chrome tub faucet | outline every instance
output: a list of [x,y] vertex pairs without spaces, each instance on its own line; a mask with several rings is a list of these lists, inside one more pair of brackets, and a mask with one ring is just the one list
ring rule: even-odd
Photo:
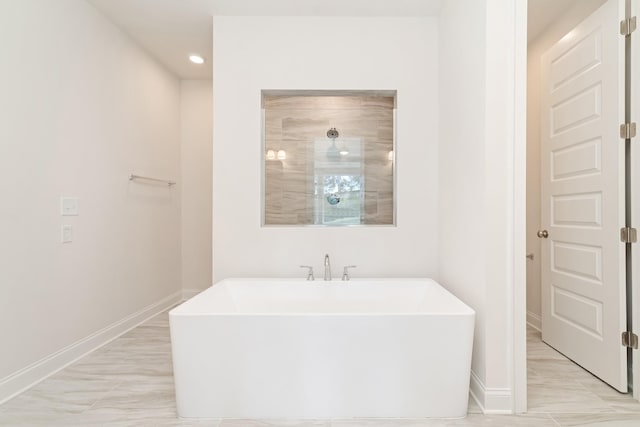
[[300,268],[307,268],[308,270],[307,281],[314,281],[315,279],[312,266],[304,265],[300,265]]
[[331,273],[330,259],[328,254],[326,254],[324,260],[324,280],[326,281],[330,281],[332,280]]
[[350,268],[355,268],[358,266],[354,265],[347,265],[349,266],[345,266],[343,270],[342,281],[348,281],[350,280],[349,271]]

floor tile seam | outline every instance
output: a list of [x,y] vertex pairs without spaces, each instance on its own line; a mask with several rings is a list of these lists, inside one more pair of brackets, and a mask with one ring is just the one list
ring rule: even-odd
[[586,412],[580,411],[580,412],[573,410],[569,410],[571,411],[553,412],[548,412],[551,416],[564,415],[570,416],[587,415],[594,415],[598,414],[605,415],[618,415],[617,413],[609,412]]
[[[564,356],[560,354],[555,353],[553,354],[531,354],[527,355],[527,359],[530,360],[569,360]],[[543,352],[537,349],[529,349],[536,353],[540,353]],[[545,351],[547,350],[542,350]]]
[[[562,381],[563,385],[571,385],[585,392],[594,397],[603,404],[608,407],[610,407],[607,401],[598,394],[590,389],[588,386],[583,383],[584,379],[577,378],[572,379],[563,378]],[[531,368],[534,374],[538,375],[541,380],[542,378],[543,386],[547,379],[545,375],[536,372],[534,368]],[[537,385],[531,385],[532,381],[528,380],[528,388],[537,387]],[[588,375],[592,374],[585,374]]]
[[[556,415],[560,414],[577,415],[617,415],[621,414],[620,412],[607,410],[608,411],[599,411],[585,410],[578,412],[574,410],[570,411],[562,410],[555,411],[545,408],[541,410],[529,409],[527,413],[536,414],[547,414]],[[640,414],[640,413],[629,412],[628,414]]]
[[[638,404],[640,409],[640,402],[634,399],[631,393],[620,393],[616,390],[612,388],[613,389],[604,389],[605,391],[590,390],[597,395],[606,402],[613,404],[617,404],[634,403]],[[594,386],[590,386],[583,383],[584,387],[590,387],[595,388],[600,386],[598,385]],[[602,380],[595,378],[600,382],[606,385]]]
[[530,362],[535,362],[534,365],[541,364],[545,366],[549,364],[555,365],[554,368],[559,369],[568,369],[572,373],[580,375],[589,375],[594,376],[590,372],[586,370],[579,365],[569,359],[565,358],[551,358],[544,357],[540,358],[529,359]]
[[563,427],[559,420],[555,419],[553,416],[553,414],[549,413],[548,415],[551,420],[559,427]]
[[[640,409],[639,409],[635,411],[625,409],[624,409],[617,410],[616,414],[629,415],[636,415],[640,416]],[[635,403],[640,405],[636,400]]]
[[636,411],[631,411],[627,409],[623,409],[619,410],[615,408],[612,408],[616,411],[615,414],[626,415],[636,415],[640,416],[640,409]]
[[547,391],[548,390],[558,386],[557,381],[561,382],[561,386],[565,389],[570,388],[574,391],[580,391],[578,392],[586,391],[595,395],[595,393],[591,391],[581,384],[576,380],[565,378],[561,380],[557,380],[549,381],[544,375],[540,375],[536,378],[533,378],[528,381],[528,389]]
[[537,417],[545,416],[548,419],[554,422],[554,424],[557,424],[557,421],[553,418],[551,413],[545,412],[541,412],[537,413],[528,411],[524,413],[513,414],[513,416],[518,417],[524,419],[526,419],[528,415],[533,415]]
[[585,412],[567,411],[562,412],[548,412],[551,416],[564,415],[572,416],[587,415],[631,415],[640,416],[640,413],[636,412],[626,412],[622,413],[616,412]]
[[92,409],[100,402],[104,400],[114,392],[114,390],[124,383],[124,379],[119,381],[114,383],[115,384],[98,399],[95,400],[90,406],[80,413],[80,414],[84,414]]
[[565,367],[557,363],[558,360],[545,359],[536,361],[536,364],[529,364],[527,368],[532,370],[536,373],[546,378],[552,382],[555,380],[567,378],[572,379],[574,377],[582,375],[577,371],[569,369],[565,369]]
[[579,383],[588,393],[592,395],[596,398],[604,405],[612,410],[612,411],[617,412],[617,409],[614,407],[607,401],[599,395],[593,391],[592,391],[585,385],[579,382]]

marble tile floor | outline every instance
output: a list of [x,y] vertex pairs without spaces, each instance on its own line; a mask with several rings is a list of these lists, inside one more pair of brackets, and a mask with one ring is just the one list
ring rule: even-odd
[[476,404],[470,399],[469,414],[465,419],[375,419],[289,420],[242,420],[218,419],[193,421],[177,419],[175,408],[168,322],[168,313],[164,312],[9,401],[0,406],[0,426],[196,426],[229,427],[451,427],[459,426],[526,427],[598,426],[621,427],[640,426],[640,403],[633,401],[630,396],[619,393],[586,372],[543,343],[538,332],[532,329],[528,330],[529,413],[520,415],[483,415]]

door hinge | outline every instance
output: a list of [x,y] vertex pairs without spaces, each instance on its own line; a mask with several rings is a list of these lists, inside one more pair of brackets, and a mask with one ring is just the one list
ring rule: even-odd
[[636,27],[636,16],[620,21],[620,34],[625,37],[628,36],[635,31]]
[[630,139],[635,137],[636,135],[636,124],[637,123],[634,122],[630,123],[625,123],[620,125],[620,138],[625,139]]
[[621,340],[624,347],[635,349],[638,349],[638,336],[635,334],[629,331],[624,331],[626,332],[622,332],[622,338]]
[[635,228],[629,227],[625,227],[620,229],[620,238],[621,242],[626,243],[636,243],[637,241],[637,231]]

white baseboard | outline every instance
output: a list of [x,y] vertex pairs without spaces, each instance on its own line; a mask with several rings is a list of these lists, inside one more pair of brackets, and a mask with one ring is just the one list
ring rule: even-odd
[[477,375],[471,370],[470,393],[484,414],[513,414],[513,398],[511,390],[508,388],[487,388]]
[[183,300],[183,292],[179,291],[138,311],[48,356],[0,380],[0,404],[1,404],[19,394],[93,351],[101,347],[161,312],[169,308]]
[[540,316],[530,311],[527,311],[527,324],[538,331],[541,332],[542,325]]
[[193,297],[199,293],[203,291],[203,289],[183,289],[182,292],[182,296],[183,300],[187,300]]

